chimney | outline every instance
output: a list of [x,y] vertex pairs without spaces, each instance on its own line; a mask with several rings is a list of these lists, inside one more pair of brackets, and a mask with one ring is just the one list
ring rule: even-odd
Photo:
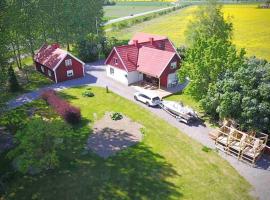
[[51,46],[55,49],[60,48],[60,45],[57,43],[52,43]]
[[133,40],[133,42],[134,46],[138,47],[138,40]]
[[155,38],[151,37],[149,39],[151,45],[153,45],[154,39]]

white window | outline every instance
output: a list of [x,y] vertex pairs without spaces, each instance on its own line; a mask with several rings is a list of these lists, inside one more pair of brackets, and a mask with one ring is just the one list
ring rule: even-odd
[[171,65],[171,69],[175,69],[177,66],[177,62],[172,62]]
[[66,61],[65,59],[65,66],[71,66],[72,64],[72,60],[71,59],[67,59]]
[[50,76],[51,78],[52,74],[50,70],[49,69],[48,72],[48,76]]
[[45,67],[41,66],[41,70],[44,74],[44,68]]
[[110,68],[110,75],[114,75],[114,69],[112,68]]
[[73,70],[67,70],[67,77],[71,77],[75,74],[73,74]]
[[118,63],[118,59],[116,58],[114,58],[114,62],[117,66]]

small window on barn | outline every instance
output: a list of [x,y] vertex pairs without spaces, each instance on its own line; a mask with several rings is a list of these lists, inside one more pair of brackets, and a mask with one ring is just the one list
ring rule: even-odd
[[43,66],[41,66],[41,70],[44,74],[44,70],[45,71]]
[[176,69],[177,65],[177,62],[172,62],[171,65],[171,69]]
[[116,58],[114,58],[114,64],[118,65],[116,64],[118,64],[118,59]]
[[72,60],[71,59],[67,59],[66,61],[65,59],[65,66],[71,66],[72,64]]
[[114,69],[112,68],[110,68],[110,75],[114,75]]
[[49,69],[48,72],[48,76],[50,76],[51,78],[52,74],[50,70]]
[[73,70],[67,70],[67,77],[71,77],[75,74],[73,74]]

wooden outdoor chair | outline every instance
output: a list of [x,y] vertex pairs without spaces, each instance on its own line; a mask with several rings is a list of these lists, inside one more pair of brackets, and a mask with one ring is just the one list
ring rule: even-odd
[[247,162],[253,165],[254,166],[257,161],[262,155],[266,146],[266,142],[265,144],[264,141],[258,138],[255,138],[252,143],[247,142],[245,145],[245,147],[242,152],[240,158],[242,161]]
[[215,141],[215,145],[217,149],[221,150],[226,152],[226,151],[228,147],[229,143],[231,143],[234,138],[232,137],[231,137],[235,130],[234,128],[226,127],[228,126],[225,126],[221,127],[218,131],[218,135]]
[[244,149],[246,146],[246,141],[248,137],[247,134],[238,130],[236,130],[233,135],[231,135],[232,138],[230,143],[228,144],[227,153],[233,156],[237,157],[237,159],[240,159],[241,154]]

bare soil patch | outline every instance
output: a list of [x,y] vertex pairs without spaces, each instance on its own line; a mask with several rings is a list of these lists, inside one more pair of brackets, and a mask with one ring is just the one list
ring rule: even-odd
[[120,151],[141,141],[143,136],[140,130],[142,126],[125,116],[120,120],[113,121],[110,116],[111,113],[106,113],[103,118],[98,121],[94,124],[93,131],[88,140],[87,145],[87,149],[90,149],[96,153],[101,157],[106,158]]

